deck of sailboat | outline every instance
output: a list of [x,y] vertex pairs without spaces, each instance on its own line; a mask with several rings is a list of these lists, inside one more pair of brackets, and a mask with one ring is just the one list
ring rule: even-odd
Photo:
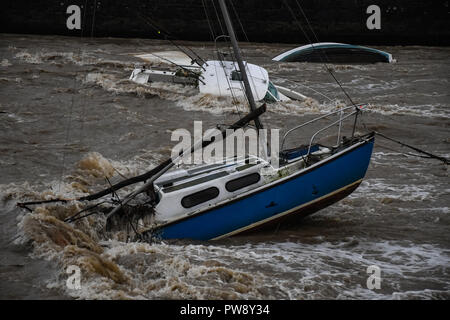
[[169,174],[162,177],[155,182],[155,187],[159,189],[163,193],[168,193],[190,187],[197,185],[223,177],[228,176],[234,173],[238,173],[250,168],[261,163],[268,163],[264,160],[255,156],[247,156],[249,157],[235,158],[219,162],[194,167],[191,169],[183,169],[172,172]]

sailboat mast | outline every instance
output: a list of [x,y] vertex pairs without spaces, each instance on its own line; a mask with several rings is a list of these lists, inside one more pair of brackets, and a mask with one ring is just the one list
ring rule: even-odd
[[[250,85],[247,73],[242,58],[232,23],[231,22],[227,7],[224,0],[219,0],[220,5],[221,9],[226,25],[231,41],[233,48],[234,54],[238,63],[239,69],[243,80],[246,93],[249,103],[251,111],[253,111],[257,109],[256,103],[253,96]],[[257,129],[262,129],[263,127],[258,117],[254,119]]]

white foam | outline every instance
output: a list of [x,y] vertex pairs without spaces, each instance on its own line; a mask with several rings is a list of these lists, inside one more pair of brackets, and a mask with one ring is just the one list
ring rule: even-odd
[[376,104],[369,104],[366,110],[373,112],[379,113],[385,115],[401,115],[424,116],[432,118],[436,117],[450,118],[450,113],[448,110],[447,106],[439,103],[431,104],[414,105],[382,104]]
[[[36,243],[32,256],[56,262],[62,268],[56,278],[49,281],[48,287],[62,289],[71,297],[85,299],[153,299],[157,298],[178,299],[317,299],[334,297],[340,299],[390,299],[419,297],[430,294],[425,290],[401,294],[404,285],[427,277],[442,287],[446,280],[440,270],[449,266],[449,250],[430,244],[415,244],[408,241],[383,241],[378,243],[360,238],[347,238],[332,243],[318,237],[313,243],[273,242],[236,244],[231,243],[219,244],[213,242],[202,244],[169,244],[165,242],[151,244],[119,241],[119,233],[108,240],[103,237],[98,229],[99,217],[73,226],[96,241],[105,250],[96,258],[107,262],[121,274],[124,281],[119,283],[91,269],[83,269],[89,266],[90,253],[84,249],[76,249],[74,257],[50,243]],[[125,164],[104,159],[98,154],[90,154],[94,158],[98,158],[95,165],[77,169],[71,174],[95,183],[95,170],[108,170],[110,162],[119,170],[125,170]],[[384,180],[374,180],[362,186],[363,194],[374,186],[378,189],[375,194],[390,188],[412,199],[423,199],[423,190],[389,185]],[[365,288],[366,268],[371,265],[378,265],[382,272],[382,285],[386,288],[382,293]],[[76,263],[82,268],[82,290],[71,290],[66,287],[65,265]],[[0,192],[9,198],[39,195],[32,186],[24,185],[0,185]],[[59,192],[41,194],[41,198],[78,194],[70,183],[65,183]],[[24,232],[24,221],[30,214],[23,214],[19,219],[19,231],[22,244],[34,236]],[[50,211],[46,214],[55,214],[59,211]],[[69,208],[70,204],[60,206]],[[34,216],[38,220],[44,217]]]
[[438,190],[435,184],[394,184],[385,179],[366,179],[360,185],[357,193],[350,195],[350,198],[361,197],[368,197],[371,199],[395,199],[403,201],[434,201],[441,195],[447,191],[443,190]]
[[9,62],[9,60],[7,59],[2,59],[1,63],[0,61],[0,66],[3,67],[8,67],[13,65]]

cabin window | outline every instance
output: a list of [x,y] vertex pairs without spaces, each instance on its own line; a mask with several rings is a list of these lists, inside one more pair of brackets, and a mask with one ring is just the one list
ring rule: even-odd
[[240,71],[236,71],[236,70],[231,72],[231,80],[236,81],[243,81],[243,79],[242,75]]
[[260,175],[257,173],[253,173],[248,175],[247,175],[230,181],[226,183],[226,190],[230,192],[234,192],[235,191],[243,188],[256,183],[260,181]]
[[180,190],[184,188],[189,187],[196,185],[222,177],[226,176],[229,174],[228,173],[224,171],[206,176],[200,178],[176,185],[169,186],[168,184],[171,182],[180,181],[178,180],[186,178],[184,177],[183,177],[166,182],[163,186],[163,192],[165,193],[169,193],[175,191]]
[[190,208],[202,203],[206,202],[215,198],[219,195],[219,189],[215,187],[211,187],[206,189],[192,194],[184,197],[181,201],[182,206],[185,208]]

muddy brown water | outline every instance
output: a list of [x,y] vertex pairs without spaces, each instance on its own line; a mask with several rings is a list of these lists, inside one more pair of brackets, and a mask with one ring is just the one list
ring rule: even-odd
[[[0,40],[0,259],[0,298],[30,299],[125,299],[450,299],[450,208],[448,168],[438,161],[403,155],[408,150],[378,137],[369,169],[362,185],[349,197],[303,220],[301,224],[215,242],[169,241],[150,244],[127,242],[121,232],[108,237],[102,231],[103,217],[91,217],[71,225],[60,222],[79,208],[80,204],[54,205],[37,208],[32,214],[15,207],[17,201],[62,196],[72,197],[101,189],[106,183],[104,177],[131,176],[149,169],[170,154],[170,132],[178,128],[192,129],[194,120],[202,120],[205,127],[234,121],[239,118],[237,107],[230,100],[201,95],[195,88],[165,84],[138,85],[127,80],[134,66],[143,62],[132,54],[175,49],[170,44],[162,41],[135,39],[84,39],[53,36],[1,35]],[[450,48],[426,47],[376,47],[394,54],[395,64],[352,65],[330,65],[354,101],[369,103],[362,118],[366,127],[439,155],[450,157],[450,98],[449,94]],[[335,108],[338,103],[349,103],[322,65],[303,63],[274,63],[269,58],[293,46],[277,44],[242,44],[243,54],[248,61],[265,67],[274,82],[301,92],[309,97],[308,101],[271,104],[262,119],[267,126],[284,130]],[[80,266],[81,273],[81,290],[66,287],[68,265]],[[367,267],[377,265],[381,272],[381,289],[367,289]],[[186,43],[202,56],[214,58],[211,43]],[[294,138],[299,141],[313,132],[311,128]]]

